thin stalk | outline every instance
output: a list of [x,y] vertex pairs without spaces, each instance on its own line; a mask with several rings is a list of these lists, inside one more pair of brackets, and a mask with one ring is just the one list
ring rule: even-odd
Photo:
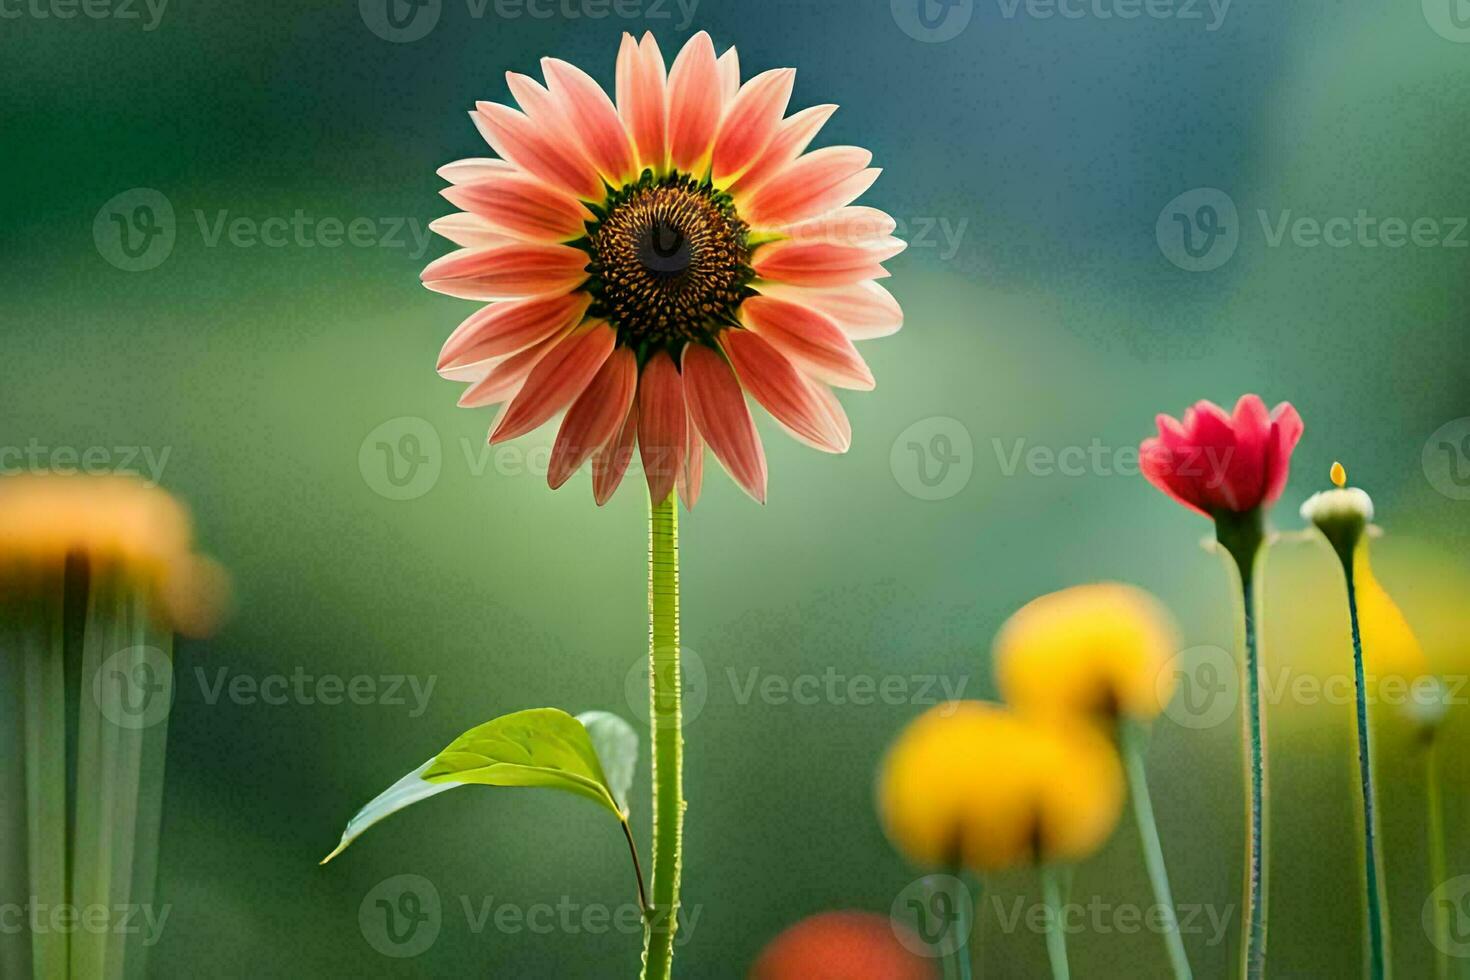
[[[945,909],[940,916],[945,923],[938,935],[931,943],[935,956],[939,959],[944,980],[960,980],[959,962],[962,957],[968,955],[967,945],[960,941],[961,918],[948,918],[948,902],[938,901],[940,895],[944,895],[946,899],[963,897],[965,891],[962,887],[955,895],[950,883],[958,880],[961,869],[952,866],[950,876],[931,876],[923,879],[925,895],[929,910],[934,911],[937,905]],[[920,918],[921,930],[927,934],[928,926],[927,915]]]
[[1244,976],[1251,980],[1263,980],[1267,935],[1267,832],[1265,824],[1266,770],[1264,721],[1260,699],[1260,660],[1256,626],[1255,566],[1264,540],[1263,520],[1260,510],[1244,514],[1224,512],[1216,516],[1217,538],[1234,560],[1239,574],[1243,612],[1245,658],[1243,667],[1247,694],[1243,723],[1247,773],[1250,789],[1247,809],[1246,920],[1244,924],[1242,966]]
[[[1432,738],[1425,753],[1428,845],[1432,891],[1438,889],[1447,879],[1447,867],[1441,781],[1439,773],[1437,738]],[[1440,899],[1434,903],[1434,927],[1436,954],[1436,980],[1447,980],[1450,974],[1449,957],[1450,942],[1448,905]]]
[[[28,902],[56,907],[67,902],[66,810],[66,739],[63,612],[65,571],[62,563],[40,567],[33,596],[28,587],[19,603],[29,605],[21,631],[20,650],[24,688],[22,696],[24,743],[25,815],[30,873]],[[67,935],[55,930],[38,930],[31,935],[33,977],[44,980],[67,977],[69,971]],[[0,656],[17,654],[0,650]]]
[[985,918],[983,906],[986,883],[984,875],[976,875],[976,894],[972,917],[972,938],[968,946],[971,963],[977,974],[983,979],[985,975],[985,965],[983,956],[984,946],[984,926]]
[[1191,980],[1192,974],[1183,944],[1148,786],[1145,761],[1144,728],[1141,723],[1121,718],[1119,725],[1119,739],[1146,868],[1156,904],[1161,910],[1164,938],[1174,977],[1178,980]]
[[637,890],[640,912],[646,914],[648,907],[648,902],[638,850],[628,821],[624,819],[621,824],[630,853],[633,869],[637,883]]
[[1382,980],[1386,970],[1386,941],[1383,903],[1378,876],[1378,855],[1376,819],[1363,657],[1353,563],[1350,557],[1343,562],[1346,580],[1353,649],[1356,699],[1356,722],[1359,771],[1364,819],[1364,858],[1366,877],[1366,899],[1368,923],[1370,976],[1375,980]]
[[[972,903],[970,911],[969,928],[963,933],[945,958],[945,974],[949,975],[952,963],[955,977],[959,980],[972,980],[969,940],[974,928],[974,907]],[[951,872],[955,880],[963,881],[963,868],[956,868]],[[961,886],[959,890],[961,898],[968,895],[968,890]]]
[[1053,980],[1069,980],[1069,969],[1063,916],[1060,881],[1057,868],[1051,864],[1040,869],[1044,899],[1048,912],[1047,921],[1046,944]]
[[675,934],[678,927],[679,895],[682,864],[682,836],[685,805],[682,790],[682,747],[681,676],[679,658],[677,511],[672,493],[664,502],[650,501],[649,546],[650,683],[650,719],[653,741],[652,846],[651,905],[645,914],[643,980],[667,980],[671,976]]

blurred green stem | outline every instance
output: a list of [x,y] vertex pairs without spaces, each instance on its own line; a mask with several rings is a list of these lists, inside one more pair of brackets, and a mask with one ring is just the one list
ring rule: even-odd
[[[969,939],[973,934],[976,905],[971,905],[969,922],[970,928],[963,937],[965,941],[956,946],[949,957],[954,963],[958,980],[972,980],[971,964],[970,959],[971,953]],[[975,903],[978,903],[980,895],[983,891],[983,884],[977,878]],[[955,877],[963,881],[963,870],[958,868],[955,872]]]
[[662,502],[650,501],[649,546],[650,685],[650,725],[653,737],[651,906],[645,912],[643,980],[667,980],[671,976],[675,934],[677,929],[682,858],[682,834],[685,805],[682,793],[682,746],[681,677],[679,656],[677,512],[673,493]]
[[1357,748],[1364,821],[1364,861],[1366,877],[1366,899],[1368,922],[1370,976],[1375,980],[1382,980],[1386,970],[1386,941],[1383,902],[1378,876],[1378,854],[1374,788],[1372,778],[1370,736],[1368,725],[1364,664],[1352,556],[1348,554],[1342,558],[1346,581],[1352,640],[1356,699]]
[[[38,905],[63,906],[67,901],[67,831],[66,690],[64,670],[64,565],[60,563],[42,569],[33,608],[27,610],[29,594],[16,607],[29,612],[21,629],[25,760],[23,766],[26,789],[25,799],[29,868],[29,901]],[[31,931],[33,977],[49,980],[69,976],[69,945],[66,933],[54,929]],[[5,649],[0,656],[13,654]]]
[[1246,762],[1250,788],[1247,816],[1248,857],[1246,867],[1246,919],[1244,926],[1243,974],[1250,980],[1260,980],[1264,977],[1267,931],[1266,919],[1267,887],[1267,834],[1265,824],[1266,767],[1264,722],[1260,700],[1260,661],[1256,628],[1255,590],[1256,566],[1264,539],[1263,514],[1258,509],[1245,513],[1221,512],[1216,515],[1216,538],[1234,560],[1239,574],[1243,614],[1245,654],[1243,669],[1247,696],[1244,715]]
[[1145,757],[1146,731],[1143,723],[1123,717],[1119,722],[1119,738],[1146,868],[1152,888],[1155,902],[1161,910],[1164,938],[1174,977],[1178,980],[1191,980],[1192,974],[1183,945],[1159,835],[1153,811],[1147,779]]
[[[1437,890],[1448,879],[1438,745],[1437,737],[1432,736],[1425,755],[1426,775],[1427,822],[1431,881],[1431,891]],[[1449,906],[1442,900],[1437,900],[1434,909],[1434,926],[1436,954],[1436,980],[1448,980],[1450,972],[1448,952],[1450,948],[1449,919]]]
[[1048,865],[1041,868],[1041,875],[1044,899],[1048,911],[1046,941],[1053,980],[1069,980],[1069,970],[1059,874],[1056,865]]

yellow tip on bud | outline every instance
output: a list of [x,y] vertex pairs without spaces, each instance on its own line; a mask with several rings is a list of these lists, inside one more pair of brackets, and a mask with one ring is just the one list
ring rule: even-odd
[[1345,469],[1341,463],[1335,461],[1330,470],[1330,476],[1331,480],[1336,487],[1341,488],[1346,487],[1346,473]]

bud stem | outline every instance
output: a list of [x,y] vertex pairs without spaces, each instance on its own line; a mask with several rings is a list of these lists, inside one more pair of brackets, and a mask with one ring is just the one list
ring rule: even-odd
[[1370,977],[1380,980],[1385,976],[1387,938],[1382,896],[1379,881],[1379,861],[1374,793],[1371,766],[1371,751],[1366,699],[1365,676],[1352,555],[1348,554],[1342,560],[1346,581],[1353,648],[1356,701],[1357,746],[1364,819],[1364,854],[1369,942]]

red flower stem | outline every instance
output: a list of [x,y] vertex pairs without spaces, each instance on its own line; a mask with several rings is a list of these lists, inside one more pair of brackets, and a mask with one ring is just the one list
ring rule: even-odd
[[1216,515],[1217,538],[1234,560],[1239,574],[1243,611],[1245,651],[1244,673],[1247,695],[1244,716],[1246,761],[1250,790],[1247,813],[1248,855],[1246,867],[1246,919],[1244,923],[1242,973],[1249,980],[1261,980],[1264,976],[1267,933],[1266,908],[1268,895],[1266,810],[1265,805],[1267,779],[1264,722],[1260,700],[1260,661],[1256,622],[1255,568],[1264,540],[1263,515],[1258,509],[1247,513],[1221,512]]

